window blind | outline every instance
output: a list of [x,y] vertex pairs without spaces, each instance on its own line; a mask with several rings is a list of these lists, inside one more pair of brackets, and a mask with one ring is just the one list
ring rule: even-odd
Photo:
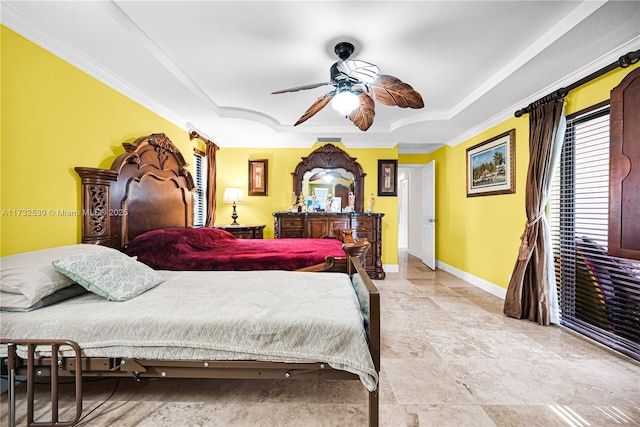
[[194,169],[196,190],[194,193],[194,227],[204,227],[206,216],[206,173],[207,175],[205,157],[200,151],[194,151]]
[[554,251],[554,258],[562,324],[635,359],[640,361],[640,262],[607,256],[608,227],[609,147],[609,107],[607,106],[568,118],[566,134],[559,168],[555,176],[550,207],[550,221]]

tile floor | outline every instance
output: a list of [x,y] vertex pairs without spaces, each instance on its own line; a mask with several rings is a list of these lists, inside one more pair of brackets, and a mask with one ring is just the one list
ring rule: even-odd
[[[428,270],[416,257],[400,254],[400,273],[388,274],[385,280],[375,282],[381,291],[382,313],[382,365],[380,389],[380,425],[387,426],[624,426],[640,425],[640,364],[594,344],[561,327],[541,327],[531,322],[503,317],[501,300],[445,272]],[[94,426],[367,426],[367,392],[355,381],[155,380],[140,382],[108,379],[89,382],[85,385],[85,418],[79,425]],[[1,422],[6,425],[6,400],[3,395]],[[24,406],[20,404],[18,419],[24,426]],[[115,391],[112,397],[94,412],[88,413]],[[47,412],[43,402],[38,402],[37,414]]]

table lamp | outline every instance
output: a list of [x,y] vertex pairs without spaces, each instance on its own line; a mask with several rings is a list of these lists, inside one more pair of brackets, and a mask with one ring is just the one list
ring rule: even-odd
[[238,215],[236,211],[236,203],[240,203],[243,202],[243,194],[241,188],[226,188],[224,192],[223,201],[225,203],[233,203],[233,212],[232,217],[233,221],[231,225],[239,225],[237,222]]

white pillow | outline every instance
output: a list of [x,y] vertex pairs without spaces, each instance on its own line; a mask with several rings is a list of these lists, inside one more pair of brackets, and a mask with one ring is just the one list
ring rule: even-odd
[[[102,246],[89,244],[75,244],[28,252],[7,256],[0,258],[0,291],[24,296],[24,303],[30,306],[51,294],[74,283],[74,280],[56,271],[51,264],[54,260],[76,254],[106,251],[111,249]],[[3,297],[0,301],[0,307],[11,306],[6,304]]]
[[47,296],[46,296],[34,304],[30,304],[29,300],[24,296],[25,295],[5,292],[0,292],[0,299],[2,303],[0,306],[0,312],[6,311],[9,312],[27,312],[53,305],[65,300],[81,295],[88,292],[85,288],[80,285],[74,283]]
[[164,282],[164,278],[156,271],[142,263],[114,249],[107,251],[74,255],[52,262],[53,266],[60,272],[69,277],[90,291],[112,301],[126,301]]

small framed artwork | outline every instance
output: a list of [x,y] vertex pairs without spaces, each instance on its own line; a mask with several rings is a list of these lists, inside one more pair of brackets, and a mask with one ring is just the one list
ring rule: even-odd
[[268,159],[258,159],[256,160],[249,160],[248,169],[249,176],[248,181],[249,185],[248,192],[248,196],[267,196],[268,184]]
[[397,160],[378,160],[378,196],[397,196]]
[[512,129],[493,138],[471,147],[466,150],[467,157],[466,161],[467,197],[515,193],[515,129]]

